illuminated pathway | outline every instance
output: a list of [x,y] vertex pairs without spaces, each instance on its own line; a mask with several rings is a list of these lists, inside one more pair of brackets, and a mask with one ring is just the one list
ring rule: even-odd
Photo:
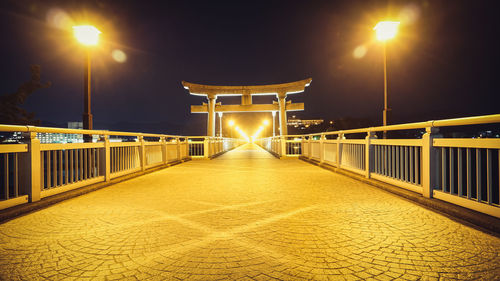
[[60,280],[86,279],[105,280],[142,280],[150,278],[156,280],[216,280],[220,279],[241,280],[349,280],[373,278],[377,280],[405,279],[409,280],[466,279],[494,280],[500,278],[500,239],[483,233],[371,186],[297,160],[278,160],[254,145],[247,145],[213,160],[192,161],[127,181],[53,206],[0,225],[0,280],[37,279]]

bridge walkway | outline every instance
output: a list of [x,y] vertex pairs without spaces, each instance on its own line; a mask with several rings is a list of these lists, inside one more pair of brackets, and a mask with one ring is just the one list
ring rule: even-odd
[[58,204],[0,225],[0,280],[7,280],[228,280],[406,280],[471,279],[496,280],[500,279],[500,239],[484,233],[389,193],[347,177],[317,167],[296,159],[278,160],[254,144],[247,144],[212,160],[191,161],[123,182]]

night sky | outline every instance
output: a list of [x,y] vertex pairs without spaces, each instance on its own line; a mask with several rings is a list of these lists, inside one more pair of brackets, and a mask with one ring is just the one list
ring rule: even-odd
[[[290,82],[312,77],[312,83],[303,94],[290,95],[292,102],[305,102],[305,111],[296,114],[302,118],[321,118],[327,120],[347,117],[367,118],[381,125],[383,104],[383,74],[382,45],[375,40],[373,28],[378,21],[388,19],[401,21],[399,34],[388,46],[389,105],[393,110],[392,123],[499,113],[500,16],[492,1],[353,1],[95,1],[0,1],[1,61],[0,65],[1,79],[0,94],[12,93],[30,77],[29,64],[39,64],[42,68],[42,82],[51,81],[52,87],[37,91],[27,100],[25,107],[43,121],[58,124],[81,120],[83,97],[83,50],[73,38],[70,24],[91,23],[102,31],[100,44],[93,50],[92,111],[96,128],[110,126],[119,122],[162,123],[164,130],[174,133],[205,134],[206,115],[192,115],[189,106],[206,101],[201,97],[191,96],[182,88],[181,81],[219,85],[252,85]],[[233,117],[244,122],[259,122],[264,115],[238,115]],[[114,49],[126,53],[127,60],[120,64],[110,55]],[[237,103],[239,99],[223,100],[223,104]],[[255,99],[258,103],[270,100]]]

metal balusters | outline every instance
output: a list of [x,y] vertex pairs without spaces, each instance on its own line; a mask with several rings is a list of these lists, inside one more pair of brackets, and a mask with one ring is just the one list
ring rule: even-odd
[[96,169],[96,176],[100,176],[101,174],[100,175],[101,167],[101,149],[96,149],[97,156],[96,157],[96,164],[97,162]]
[[55,187],[58,185],[58,181],[57,179],[58,175],[57,170],[57,151],[52,151],[52,177],[53,175],[52,182],[52,186],[50,187]]
[[63,185],[63,171],[62,166],[63,168],[62,157],[62,151],[58,151],[58,176],[59,176],[58,180],[59,186],[62,185]]
[[84,164],[83,153],[83,149],[79,149],[79,162],[78,160],[79,166],[79,181],[83,180],[84,178]]
[[68,158],[68,150],[64,150],[64,161],[65,165],[64,168],[65,184],[68,184],[69,182],[69,174],[68,165],[69,167]]
[[47,162],[46,167],[47,175],[46,179],[47,179],[46,187],[47,189],[51,188],[51,169],[51,155],[50,151],[46,151],[46,156]]
[[476,187],[477,201],[480,202],[482,201],[482,187],[481,189],[482,182],[481,167],[482,165],[481,160],[481,156],[480,149],[478,148],[474,150],[476,150]]
[[454,149],[453,148],[449,148],[449,193],[452,194],[453,194],[454,185],[455,181],[454,172],[454,152],[453,154]]
[[395,178],[396,177],[395,168],[396,167],[395,164],[396,161],[394,160],[396,159],[395,152],[395,146],[391,146],[391,156],[392,160],[391,165],[391,177]]
[[418,182],[416,180],[414,171],[417,166],[414,161],[414,159],[416,147],[409,147],[409,174],[410,182],[414,183]]
[[82,149],[83,151],[83,180],[86,180],[88,177],[88,160],[88,150],[86,149]]
[[488,204],[492,205],[492,199],[493,195],[492,194],[493,190],[492,179],[492,154],[491,149],[487,149],[486,151],[487,157],[486,164],[487,162],[487,177],[486,182],[487,192],[486,197]]
[[69,179],[70,177],[70,183],[73,183],[74,181],[75,172],[74,169],[74,149],[71,149],[69,152],[69,159],[70,168],[69,170],[70,174]]

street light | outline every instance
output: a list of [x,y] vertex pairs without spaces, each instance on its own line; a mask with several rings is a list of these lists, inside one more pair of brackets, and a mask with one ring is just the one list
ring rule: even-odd
[[[384,66],[384,99],[383,122],[383,126],[387,126],[387,113],[388,109],[387,96],[387,54],[386,41],[391,39],[396,36],[398,30],[399,22],[391,21],[381,21],[373,28],[376,32],[376,36],[378,40],[383,42],[384,54],[383,52]],[[383,132],[384,138],[386,138],[386,131]]]
[[[93,123],[91,111],[91,100],[90,96],[91,88],[91,67],[90,50],[88,47],[97,45],[98,43],[100,31],[93,26],[89,25],[82,25],[78,26],[73,26],[74,34],[75,37],[82,45],[87,46],[85,53],[84,70],[84,102],[83,125],[83,129],[93,130]],[[92,142],[92,135],[84,135],[84,142]]]

